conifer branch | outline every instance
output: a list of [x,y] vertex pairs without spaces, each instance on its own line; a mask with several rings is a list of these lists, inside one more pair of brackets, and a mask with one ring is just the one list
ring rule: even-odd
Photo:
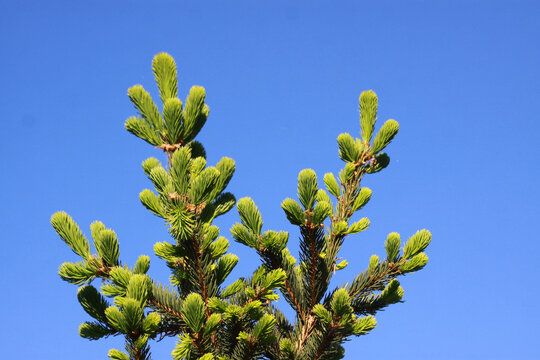
[[298,323],[300,328],[299,331],[299,335],[297,341],[296,339],[295,347],[297,354],[303,353],[302,352],[306,343],[310,338],[314,330],[317,323],[316,317],[312,315],[308,315],[303,324]]
[[309,228],[308,238],[310,255],[310,290],[311,294],[310,301],[308,308],[312,309],[315,304],[316,298],[316,276],[318,257],[318,253],[316,249],[314,230],[313,228]]
[[[205,88],[192,86],[184,103],[179,99],[176,64],[170,55],[162,52],[153,59],[152,67],[163,106],[161,112],[148,91],[140,85],[132,86],[127,92],[139,115],[126,119],[126,130],[167,154],[167,163],[164,167],[155,157],[143,161],[143,169],[156,190],[143,190],[139,196],[142,204],[155,215],[164,220],[174,243],[160,242],[154,245],[154,252],[171,270],[171,290],[147,276],[150,264],[149,256],[140,256],[134,266],[128,267],[119,260],[119,243],[116,233],[97,220],[90,226],[96,254],[91,254],[91,244],[71,217],[63,212],[56,213],[51,220],[54,229],[79,258],[78,262],[61,264],[59,274],[64,281],[81,286],[77,297],[85,311],[97,321],[83,323],[79,329],[80,336],[93,340],[121,333],[125,338],[125,352],[113,349],[108,354],[112,360],[146,360],[150,358],[149,340],[160,340],[172,336],[180,337],[172,353],[174,360],[189,359],[215,360],[234,359],[338,359],[344,356],[343,342],[354,336],[364,335],[376,326],[375,313],[392,304],[401,302],[404,292],[396,277],[423,269],[428,260],[424,251],[432,239],[428,230],[417,231],[402,247],[399,233],[390,233],[385,243],[386,260],[372,254],[368,267],[351,282],[327,292],[333,274],[347,265],[347,260],[339,261],[339,252],[347,236],[365,230],[369,224],[367,217],[350,224],[353,215],[370,200],[371,190],[361,187],[362,177],[382,171],[391,160],[383,151],[397,135],[400,125],[394,120],[387,120],[375,135],[378,98],[372,90],[363,92],[359,98],[361,138],[341,133],[337,139],[340,158],[346,163],[337,180],[331,172],[324,175],[324,183],[328,192],[319,188],[315,171],[306,168],[298,174],[297,201],[287,197],[281,204],[287,219],[300,230],[300,251],[298,264],[287,248],[289,233],[281,231],[262,231],[262,218],[254,202],[248,198],[239,199],[237,206],[242,223],[230,229],[235,240],[256,250],[263,264],[252,275],[236,280],[225,288],[220,288],[240,259],[227,251],[230,243],[212,223],[214,219],[230,210],[237,201],[232,194],[224,191],[235,170],[235,162],[229,158],[223,158],[214,166],[208,166],[204,146],[195,139],[209,117]],[[296,313],[294,325],[271,303],[279,298],[277,289]],[[99,290],[89,284],[98,277],[104,283]]]
[[326,350],[326,347],[334,335],[335,331],[336,332],[337,328],[336,326],[332,324],[329,330],[327,330],[325,335],[324,335],[322,340],[313,359],[313,360],[317,360],[323,355],[325,350]]
[[269,250],[264,250],[259,253],[268,269],[273,270],[281,268],[285,270],[287,276],[284,282],[284,287],[286,291],[283,293],[286,299],[293,309],[298,312],[301,318],[305,318],[305,314],[302,306],[299,297],[293,287],[298,289],[298,285],[292,285],[297,282],[292,279],[295,279],[294,269],[291,269],[292,267],[284,257],[280,254],[279,256],[275,253]]

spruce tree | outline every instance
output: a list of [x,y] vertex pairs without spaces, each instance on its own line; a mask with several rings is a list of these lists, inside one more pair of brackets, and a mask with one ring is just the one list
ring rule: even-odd
[[[334,289],[328,289],[332,275],[347,266],[347,260],[340,261],[339,252],[345,239],[365,230],[371,224],[367,218],[353,219],[371,198],[371,189],[360,186],[364,176],[377,173],[388,166],[390,159],[384,150],[397,134],[400,125],[394,120],[387,120],[375,134],[378,100],[374,91],[363,91],[359,98],[361,138],[345,133],[338,136],[339,157],[346,163],[337,176],[328,172],[323,176],[324,189],[313,169],[302,170],[298,176],[297,200],[286,197],[281,206],[288,221],[299,228],[300,253],[297,259],[288,250],[289,233],[264,229],[261,214],[251,198],[237,199],[225,190],[235,170],[235,161],[224,156],[215,166],[208,166],[203,145],[195,139],[209,116],[204,87],[192,86],[184,103],[178,97],[177,70],[173,58],[164,52],[153,58],[153,70],[163,105],[161,112],[147,91],[140,84],[129,88],[128,95],[139,114],[126,119],[126,130],[167,154],[166,165],[152,157],[142,163],[143,171],[156,189],[140,192],[140,201],[150,212],[164,220],[172,239],[154,244],[155,255],[165,261],[171,273],[170,281],[165,284],[148,276],[150,258],[142,254],[131,268],[120,260],[119,241],[114,231],[97,221],[89,225],[93,246],[71,217],[63,211],[52,215],[51,224],[63,241],[80,257],[79,261],[63,263],[58,270],[61,279],[78,286],[77,298],[92,320],[81,323],[79,335],[92,341],[109,336],[124,336],[125,351],[110,349],[108,357],[118,360],[150,360],[149,341],[167,337],[178,337],[172,359],[338,359],[344,357],[343,342],[354,336],[366,335],[376,326],[375,313],[392,304],[401,302],[404,293],[397,277],[423,269],[429,259],[423,251],[431,241],[430,231],[420,230],[403,243],[398,233],[390,233],[386,239],[384,256],[371,255],[368,267],[349,282]],[[231,227],[232,238],[256,252],[262,261],[251,277],[227,281],[229,275],[240,259],[228,251],[229,242],[211,222],[231,209],[236,205],[241,222]],[[289,320],[274,304],[281,294],[297,315]],[[92,285],[94,279],[102,279],[99,289]]]

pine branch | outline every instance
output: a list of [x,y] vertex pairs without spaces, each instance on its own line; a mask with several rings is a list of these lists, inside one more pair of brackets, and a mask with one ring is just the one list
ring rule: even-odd
[[199,290],[203,298],[205,304],[207,304],[209,296],[208,295],[207,285],[206,278],[203,268],[202,260],[201,259],[202,251],[196,238],[197,231],[194,231],[194,234],[191,236],[190,241],[192,253],[195,257],[193,262],[194,264],[194,269],[197,275],[197,282],[199,286]]
[[295,329],[297,333],[299,333],[298,337],[295,343],[295,353],[299,354],[303,353],[305,345],[310,338],[317,324],[317,319],[314,315],[309,315],[305,321],[301,323],[300,321],[298,324],[298,329]]
[[322,298],[327,289],[331,276],[330,268],[320,256],[326,246],[326,242],[323,229],[320,227],[314,227],[309,225],[300,227],[301,236],[300,247],[300,260],[302,264],[306,264],[307,271],[305,271],[303,278],[303,284],[308,302],[305,310],[308,314],[313,308]]
[[[119,261],[119,244],[115,233],[100,222],[91,224],[92,237],[97,254],[92,256],[90,244],[73,219],[63,211],[52,216],[51,223],[60,237],[82,260],[76,263],[63,263],[58,272],[63,280],[80,285],[102,278],[101,293],[92,286],[81,287],[77,297],[85,311],[98,322],[84,322],[79,329],[81,336],[93,340],[112,335],[124,334],[126,353],[113,349],[108,354],[112,360],[150,360],[148,340],[180,335],[172,354],[175,360],[198,358],[203,360],[244,359],[295,359],[332,360],[344,357],[343,342],[353,335],[364,335],[377,326],[375,317],[358,315],[372,314],[402,300],[403,290],[395,277],[422,269],[428,260],[424,250],[432,240],[429,231],[422,230],[413,235],[402,248],[399,234],[391,232],[385,243],[386,259],[381,262],[377,256],[372,256],[367,269],[350,282],[326,295],[332,274],[348,265],[346,260],[339,262],[338,254],[347,235],[363,231],[370,223],[366,217],[349,225],[353,215],[369,201],[372,191],[360,186],[363,176],[381,171],[391,160],[382,150],[391,143],[399,130],[396,120],[388,120],[373,138],[379,99],[373,91],[363,92],[360,98],[361,139],[345,134],[338,135],[339,157],[347,163],[340,173],[338,182],[331,172],[323,175],[327,191],[337,200],[335,207],[326,190],[319,189],[316,173],[310,169],[301,170],[298,177],[298,201],[286,198],[281,205],[288,220],[300,228],[300,255],[298,264],[287,248],[289,233],[273,231],[262,232],[263,222],[259,211],[250,198],[239,199],[237,206],[242,224],[235,224],[231,230],[237,241],[256,250],[263,264],[249,277],[238,279],[224,289],[222,285],[238,261],[237,255],[226,253],[229,243],[212,224],[213,220],[231,209],[237,201],[233,195],[224,191],[235,170],[233,159],[222,158],[215,167],[207,166],[205,148],[195,139],[209,115],[205,88],[193,86],[184,104],[179,98],[176,65],[170,54],[162,53],[155,57],[152,65],[163,106],[161,113],[149,93],[140,84],[130,88],[128,94],[140,116],[129,117],[125,125],[127,130],[167,154],[167,168],[153,157],[143,162],[143,170],[155,187],[155,191],[145,190],[139,194],[141,203],[155,215],[165,220],[175,243],[160,242],[154,245],[155,254],[165,262],[172,272],[171,283],[176,291],[151,280],[147,274],[151,258],[142,255],[131,269]],[[278,299],[277,288],[296,313],[294,326],[271,302]],[[115,299],[111,305],[102,295]]]
[[314,358],[312,359],[314,360],[318,360],[323,354],[334,335],[337,329],[336,327],[332,325],[329,330],[327,330],[318,348]]
[[181,317],[181,313],[182,301],[179,299],[177,294],[172,290],[167,288],[163,288],[162,284],[156,284],[154,281],[152,284],[152,297],[148,301],[149,307],[161,312],[168,314],[168,316],[180,319]]
[[388,264],[385,260],[380,266],[378,272],[372,273],[368,270],[359,274],[350,285],[346,284],[344,287],[348,289],[349,293],[352,298],[383,289],[386,284],[392,279],[401,274],[400,265],[399,263],[392,263]]
[[268,270],[274,270],[280,268],[284,270],[287,276],[284,282],[284,286],[283,287],[285,291],[282,291],[284,297],[292,308],[299,313],[301,318],[305,317],[304,309],[302,306],[302,301],[299,283],[295,273],[294,266],[290,264],[288,259],[283,256],[283,254],[274,252],[270,250],[264,250],[258,252]]
[[139,345],[135,336],[127,336],[126,339],[125,348],[129,355],[131,360],[150,360],[150,348],[146,343],[142,346]]

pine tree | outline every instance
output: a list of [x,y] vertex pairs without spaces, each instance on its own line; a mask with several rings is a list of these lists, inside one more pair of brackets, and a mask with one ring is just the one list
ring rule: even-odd
[[[388,166],[390,159],[383,151],[398,132],[399,126],[395,120],[386,121],[373,138],[379,100],[373,91],[363,91],[359,98],[361,139],[343,132],[337,139],[340,157],[346,164],[337,177],[327,172],[322,179],[326,189],[320,188],[316,173],[310,169],[302,170],[298,176],[297,200],[288,197],[280,204],[288,221],[299,228],[300,242],[298,260],[287,249],[289,234],[283,231],[264,230],[260,212],[251,198],[243,198],[236,202],[235,197],[225,190],[235,170],[235,161],[224,156],[215,166],[208,166],[204,146],[195,139],[209,117],[209,108],[205,102],[205,88],[192,86],[184,103],[178,98],[177,71],[173,58],[164,52],[155,56],[152,66],[163,106],[162,113],[147,91],[140,84],[129,88],[128,95],[139,114],[126,120],[125,127],[129,132],[166,153],[168,163],[164,165],[153,156],[142,163],[143,170],[156,190],[142,190],[139,200],[150,212],[164,220],[173,241],[154,244],[154,253],[165,261],[171,273],[168,286],[147,276],[151,259],[143,254],[131,268],[119,260],[119,242],[115,232],[97,220],[89,226],[95,252],[91,250],[90,242],[70,216],[64,212],[55,213],[51,218],[52,225],[63,241],[80,257],[80,261],[63,263],[59,269],[60,278],[78,286],[77,298],[92,320],[80,324],[79,332],[82,337],[92,340],[110,336],[124,336],[125,352],[113,348],[107,355],[113,360],[150,360],[149,341],[166,337],[179,337],[172,354],[173,359],[338,359],[344,356],[343,342],[352,337],[368,334],[376,325],[374,314],[391,304],[400,303],[404,293],[396,277],[422,269],[429,260],[424,251],[432,239],[428,230],[417,231],[403,245],[399,233],[389,233],[385,243],[386,254],[382,259],[372,254],[368,267],[349,282],[335,289],[328,289],[332,275],[347,266],[347,260],[340,261],[339,251],[345,239],[366,229],[370,223],[365,217],[355,221],[352,217],[370,201],[371,190],[360,185],[364,176],[376,173]],[[261,259],[261,264],[249,278],[240,278],[223,286],[239,259],[228,252],[229,242],[211,222],[231,209],[236,205],[241,221],[231,227],[232,238],[253,249]],[[281,294],[297,315],[291,322],[273,303]],[[96,279],[102,279],[99,289],[90,284]]]

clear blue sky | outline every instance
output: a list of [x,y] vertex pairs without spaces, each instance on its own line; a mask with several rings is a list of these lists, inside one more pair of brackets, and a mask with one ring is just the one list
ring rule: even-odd
[[[175,56],[179,69],[182,99],[193,84],[205,86],[211,115],[199,138],[206,146],[211,165],[224,155],[236,159],[237,170],[229,189],[238,197],[251,196],[261,209],[266,229],[291,230],[278,204],[286,197],[295,196],[297,172],[313,167],[319,175],[341,169],[335,138],[342,132],[359,133],[357,98],[362,90],[372,89],[379,94],[380,119],[396,118],[402,129],[388,150],[393,162],[387,170],[364,181],[375,193],[362,215],[371,218],[371,228],[346,242],[342,254],[351,265],[336,276],[336,286],[365,268],[371,253],[384,254],[383,242],[388,232],[396,231],[407,237],[422,227],[432,230],[434,239],[427,251],[431,261],[423,271],[404,278],[405,301],[377,315],[379,325],[371,334],[348,342],[346,359],[540,359],[540,304],[538,219],[539,185],[540,3],[532,1],[297,1],[236,2],[138,1],[0,1],[0,10],[2,142],[1,200],[0,255],[3,359],[104,359],[109,348],[122,346],[120,337],[92,343],[77,336],[78,324],[89,319],[76,300],[76,287],[61,281],[56,272],[60,263],[77,259],[50,228],[51,213],[65,209],[88,234],[90,223],[98,218],[120,235],[121,259],[132,265],[139,254],[152,254],[152,244],[168,239],[164,225],[139,205],[138,192],[151,186],[140,169],[141,160],[159,153],[123,129],[124,120],[135,113],[126,95],[127,88],[139,82],[156,95],[150,59],[163,50]],[[233,242],[230,250],[242,259],[230,279],[248,274],[258,265],[253,253]],[[218,221],[222,234],[231,239],[229,229],[238,217],[233,210]],[[169,359],[173,341],[153,345],[154,359]],[[152,255],[151,275],[166,282],[167,272],[164,264]],[[291,248],[296,249],[297,233],[291,232]]]

